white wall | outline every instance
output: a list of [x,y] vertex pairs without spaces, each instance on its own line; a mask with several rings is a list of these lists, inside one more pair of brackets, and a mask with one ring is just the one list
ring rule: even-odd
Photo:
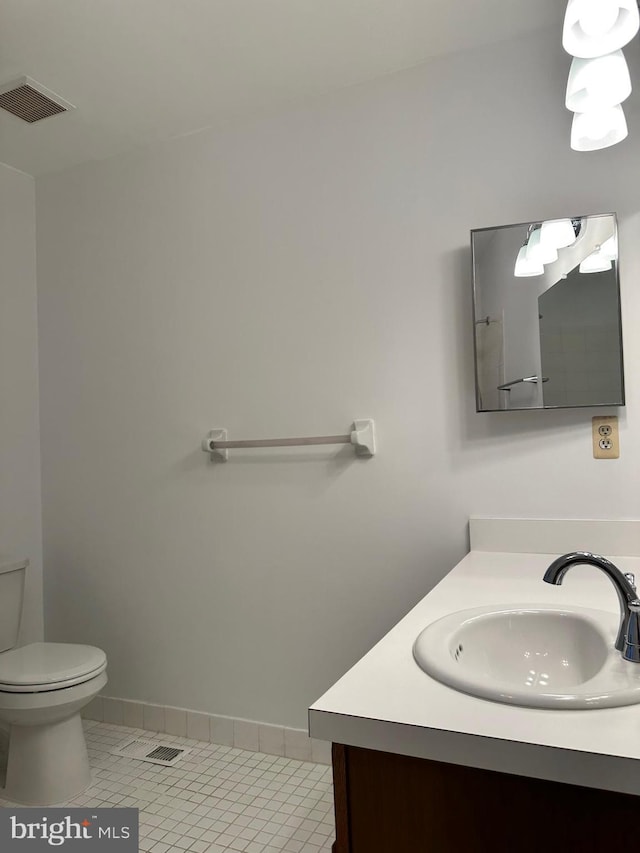
[[[306,107],[219,134],[207,132],[37,180],[46,572],[46,624],[48,639],[89,641],[105,648],[111,661],[108,694],[293,726],[305,724],[307,706],[368,648],[466,552],[468,515],[640,518],[639,338],[632,333],[640,320],[640,172],[637,167],[640,126],[636,101],[628,108],[631,139],[614,150],[580,155],[569,150],[569,117],[561,105],[569,62],[552,33],[453,57],[320,99]],[[591,459],[590,410],[476,414],[474,404],[469,242],[470,228],[612,209],[620,214],[628,405],[622,413],[620,461]],[[211,466],[198,445],[208,429],[224,425],[235,438],[344,432],[354,417],[375,417],[379,432],[379,456],[363,462],[346,450],[235,452],[227,465]]]
[[39,434],[35,212],[35,184],[33,178],[0,164],[0,553],[28,557],[31,562],[26,578],[25,597],[20,642],[30,642],[42,639],[43,628],[42,601],[42,555]]

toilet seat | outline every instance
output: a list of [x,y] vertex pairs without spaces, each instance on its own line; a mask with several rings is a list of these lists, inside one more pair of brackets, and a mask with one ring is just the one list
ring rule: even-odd
[[107,662],[105,653],[99,648],[84,645],[53,643],[34,643],[0,654],[0,693],[37,693],[61,690],[90,680],[101,674],[106,668]]

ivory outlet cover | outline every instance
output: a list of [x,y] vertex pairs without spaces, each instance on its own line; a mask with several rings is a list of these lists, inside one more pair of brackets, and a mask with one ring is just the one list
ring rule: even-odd
[[593,457],[597,459],[618,459],[620,454],[619,446],[618,417],[614,415],[607,416],[597,416],[592,418]]

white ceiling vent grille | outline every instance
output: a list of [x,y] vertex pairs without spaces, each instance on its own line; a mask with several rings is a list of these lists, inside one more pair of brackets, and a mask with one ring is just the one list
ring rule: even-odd
[[188,748],[180,747],[173,744],[141,739],[134,739],[112,750],[111,754],[165,766],[170,766],[176,763],[192,750]]
[[6,111],[28,123],[34,123],[43,119],[74,109],[74,106],[29,77],[23,77],[16,80],[0,85],[0,107]]

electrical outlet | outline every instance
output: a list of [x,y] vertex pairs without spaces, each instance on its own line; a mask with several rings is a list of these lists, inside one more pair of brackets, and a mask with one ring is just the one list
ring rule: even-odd
[[615,459],[619,458],[619,445],[618,418],[614,415],[593,417],[592,422],[593,450],[594,459]]

